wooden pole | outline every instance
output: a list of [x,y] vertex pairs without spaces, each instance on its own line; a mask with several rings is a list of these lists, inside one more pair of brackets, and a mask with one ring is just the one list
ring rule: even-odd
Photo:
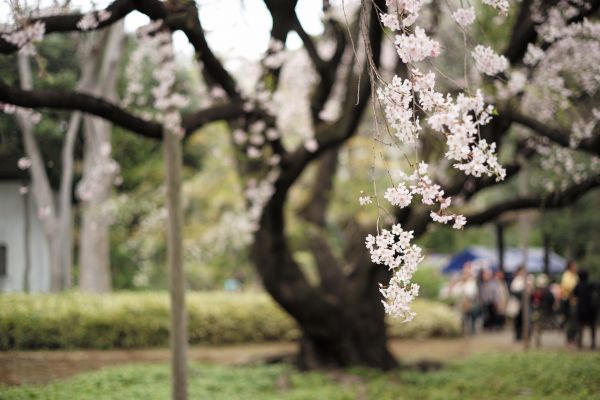
[[[528,284],[529,277],[528,264],[528,251],[530,235],[532,224],[532,219],[530,214],[526,212],[522,212],[519,216],[519,232],[520,240],[523,252],[523,259],[522,263],[525,269],[524,286],[522,294],[522,305],[523,309],[522,316],[522,336],[524,349],[529,349],[530,339],[530,328],[529,324],[530,318],[530,294]],[[520,177],[519,186],[519,194],[523,196],[527,195],[529,191],[529,184],[528,186],[529,175],[525,173]]]
[[187,400],[187,325],[185,299],[185,280],[183,266],[183,217],[181,203],[181,170],[182,160],[180,139],[173,134],[165,130],[163,142],[166,172],[168,220],[168,233],[167,248],[169,275],[169,284],[171,308],[171,324],[170,335],[172,378],[172,399],[177,400]]
[[24,219],[24,248],[25,246],[24,259],[25,266],[24,273],[24,292],[29,293],[31,289],[30,280],[31,261],[30,228],[30,202],[29,187],[23,195]]

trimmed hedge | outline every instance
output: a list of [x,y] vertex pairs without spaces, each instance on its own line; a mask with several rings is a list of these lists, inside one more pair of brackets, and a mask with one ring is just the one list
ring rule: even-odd
[[[139,293],[129,292],[104,295],[93,295],[70,292],[61,294],[34,295],[8,294],[0,296],[0,350],[22,349],[125,348],[159,347],[168,345],[169,307],[167,293]],[[189,338],[191,344],[223,344],[290,340],[297,339],[299,332],[293,320],[265,294],[209,292],[205,293],[191,293],[187,295]],[[449,336],[459,334],[458,319],[448,307],[442,304],[424,300],[417,300],[414,307],[418,314],[414,321],[407,324],[391,323],[391,332],[394,336],[411,337]]]

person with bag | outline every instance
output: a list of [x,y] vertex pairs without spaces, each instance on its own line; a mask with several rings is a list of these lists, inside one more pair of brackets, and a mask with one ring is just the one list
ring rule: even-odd
[[523,334],[523,291],[525,290],[526,280],[526,272],[524,266],[519,266],[513,279],[510,286],[510,299],[507,306],[507,316],[514,318],[514,332],[516,341],[521,341]]
[[494,279],[496,287],[495,305],[496,311],[496,320],[494,325],[498,329],[502,329],[505,324],[507,313],[508,303],[510,296],[508,288],[502,271],[499,270],[494,273]]
[[577,273],[577,266],[574,260],[570,260],[567,264],[566,269],[561,278],[561,309],[564,316],[564,322],[567,344],[568,346],[575,347],[576,343],[577,330],[576,317],[576,305],[577,299],[573,295],[573,291],[577,284],[579,279]]

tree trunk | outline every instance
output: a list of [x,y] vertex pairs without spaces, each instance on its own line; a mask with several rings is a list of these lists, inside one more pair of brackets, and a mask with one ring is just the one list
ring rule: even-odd
[[109,256],[109,236],[108,225],[102,209],[102,204],[108,199],[108,193],[104,192],[92,201],[88,202],[84,207],[82,211],[82,216],[80,236],[79,261],[80,268],[79,285],[81,291],[93,293],[105,293],[111,291],[111,282]]
[[[111,282],[109,236],[110,218],[106,213],[105,206],[110,197],[113,183],[118,173],[118,165],[110,156],[112,124],[102,119],[86,115],[84,119],[84,131],[85,139],[83,177],[79,189],[83,193],[82,222],[80,237],[80,249],[79,258],[80,274],[79,285],[81,290],[85,292],[103,293],[111,290]],[[85,71],[96,78],[94,85],[86,90],[92,94],[114,100],[116,96],[116,85],[119,59],[121,55],[125,36],[123,22],[115,24],[94,43],[95,54],[85,66]]]
[[79,261],[80,270],[79,283],[80,289],[85,292],[104,293],[111,290],[109,238],[109,220],[104,209],[106,203],[110,196],[114,174],[105,172],[106,163],[111,161],[101,153],[102,146],[110,145],[110,124],[85,115],[84,120],[85,138],[83,179],[79,186],[86,185],[88,190],[92,193],[83,203],[82,209],[80,238]]
[[72,246],[73,242],[72,225],[72,203],[74,151],[77,134],[79,130],[81,121],[81,113],[76,112],[71,115],[68,129],[66,134],[61,156],[62,164],[62,170],[58,201],[60,212],[60,218],[58,222],[59,235],[63,242],[62,249],[63,253],[62,257],[63,275],[63,285],[66,289],[72,286],[72,280],[71,271],[73,263],[73,250]]
[[[55,292],[63,289],[64,281],[64,241],[60,238],[59,217],[48,177],[45,168],[43,158],[34,135],[34,125],[29,117],[17,112],[17,121],[23,136],[25,151],[31,162],[30,174],[31,178],[31,189],[42,225],[48,245],[50,270],[50,291]],[[18,66],[20,85],[23,89],[33,89],[33,76],[30,64],[29,56],[18,53]]]
[[300,341],[300,351],[298,357],[299,368],[307,369],[354,366],[358,365],[387,370],[397,367],[397,362],[387,348],[387,339],[385,319],[379,291],[373,291],[366,296],[353,299],[340,305],[340,313],[331,315],[333,324],[327,324],[325,329],[313,325],[316,321],[304,320],[300,316],[297,320],[302,329],[303,335]]
[[[352,272],[343,273],[340,267],[333,262],[326,262],[333,259],[320,237],[315,237],[313,252],[317,261],[321,281],[318,286],[311,286],[294,260],[288,246],[285,234],[281,199],[275,199],[266,207],[259,229],[255,234],[252,252],[252,257],[266,289],[273,297],[297,322],[302,333],[298,358],[298,366],[304,369],[330,368],[354,366],[364,366],[386,370],[398,365],[388,349],[384,310],[382,306],[378,283],[389,280],[387,270],[371,263],[368,253],[362,244],[357,244],[356,240],[349,240],[350,251],[346,258]],[[354,238],[364,241],[363,233],[354,229]]]

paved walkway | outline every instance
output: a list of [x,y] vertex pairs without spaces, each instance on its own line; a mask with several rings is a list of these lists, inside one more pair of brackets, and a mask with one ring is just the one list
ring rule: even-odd
[[[53,380],[65,378],[86,371],[114,365],[143,362],[166,362],[169,358],[169,349],[147,349],[149,350],[67,351],[18,351],[0,352],[0,384],[10,385],[29,384],[42,384]],[[424,360],[445,361],[461,359],[476,353],[489,352],[523,351],[523,344],[512,341],[510,331],[480,334],[472,337],[449,339],[391,340],[390,347],[393,353],[401,360],[411,362]],[[224,364],[229,365],[251,363],[282,355],[292,355],[296,350],[296,343],[285,342],[247,345],[217,346],[201,346],[191,348],[189,356],[192,361]],[[563,335],[558,332],[545,332],[542,339],[542,350],[565,350]]]

